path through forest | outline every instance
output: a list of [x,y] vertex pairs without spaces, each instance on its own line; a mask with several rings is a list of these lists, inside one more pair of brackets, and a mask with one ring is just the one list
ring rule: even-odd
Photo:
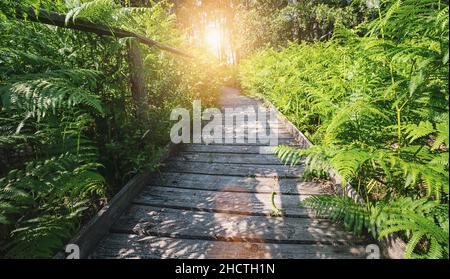
[[[343,231],[341,227],[326,220],[313,217],[306,208],[299,206],[299,201],[312,195],[323,193],[323,187],[318,183],[302,181],[303,168],[301,164],[294,167],[284,166],[274,154],[260,154],[260,144],[248,143],[244,144],[186,144],[176,156],[169,158],[159,176],[154,176],[112,227],[109,234],[100,242],[91,257],[97,258],[365,258],[365,240],[360,238],[356,240],[351,233]],[[259,109],[262,105],[259,101],[243,96],[236,89],[227,88],[222,91],[221,101],[222,109],[228,107],[234,108],[252,106]],[[280,144],[296,144],[294,138],[281,123],[269,122],[270,129],[277,129]],[[283,216],[273,216],[273,207],[271,202],[272,192],[275,192],[275,206],[285,211]],[[239,130],[245,127],[235,127]]]

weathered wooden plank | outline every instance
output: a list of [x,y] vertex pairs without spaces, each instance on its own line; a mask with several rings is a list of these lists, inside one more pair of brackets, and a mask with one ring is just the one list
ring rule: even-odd
[[[203,139],[201,145],[207,145],[205,146],[216,145],[227,145],[232,146],[236,145],[251,146],[260,146],[291,145],[297,145],[296,139],[290,138],[283,138],[271,137],[259,139],[258,138],[254,139],[240,138],[242,139],[236,138],[231,138],[226,141],[224,137],[219,137],[217,138],[211,138],[210,142],[214,140],[215,141],[207,144]],[[191,145],[197,144],[196,142]]]
[[190,162],[187,165],[185,162],[175,161],[172,160],[165,163],[166,165],[163,169],[163,171],[174,171],[182,173],[196,173],[201,174],[224,175],[228,175],[250,177],[274,177],[295,178],[300,177],[303,173],[303,165],[297,165],[292,167],[281,165],[257,165],[235,164],[208,163],[200,162]]
[[[235,129],[233,136],[231,133],[232,129],[230,129],[230,135],[225,134],[225,132],[222,132],[222,135],[215,135],[207,136],[209,135],[204,135],[204,137],[208,137],[208,139],[218,139],[216,140],[222,139],[223,143],[228,138],[234,141],[238,139],[242,140],[243,139],[247,141],[248,140],[252,140],[256,142],[257,142],[269,139],[280,139],[284,140],[288,142],[294,140],[294,138],[291,134],[287,133],[276,133],[276,131],[274,131],[270,135],[268,131],[265,135],[262,132],[260,136],[256,131],[252,136],[250,133],[250,137],[248,131],[244,131],[240,128],[237,132]],[[251,129],[252,133],[255,130]]]
[[172,159],[178,161],[193,162],[221,163],[230,164],[243,164],[266,165],[284,165],[275,155],[257,154],[238,154],[216,153],[200,153],[186,152],[182,152]]
[[[265,138],[264,137],[258,138],[258,136],[254,137],[249,137],[243,134],[236,136],[230,136],[204,137],[202,143],[207,144],[229,144],[258,145],[267,145],[272,144],[270,145],[289,144],[295,144],[295,140],[292,136],[284,137],[280,137],[275,135],[269,136]],[[207,139],[208,143],[204,140]]]
[[[265,134],[268,135],[276,133],[288,136],[288,135],[292,137],[293,135],[286,129],[284,125],[280,125],[272,124],[269,127],[269,123],[263,127],[261,123],[252,123],[254,124],[244,125],[239,125],[235,124],[234,126],[228,126],[222,125],[222,133],[228,132],[229,133],[233,132],[237,133],[260,132],[263,136],[265,132]],[[220,129],[216,128],[217,131],[220,131]]]
[[320,243],[337,244],[349,244],[354,240],[352,233],[343,231],[341,227],[329,221],[315,219],[301,218],[255,216],[235,215],[223,213],[199,212],[167,208],[134,205],[125,212],[112,228],[114,232],[143,235],[153,235],[171,237],[211,240],[242,241],[257,242],[312,244]]
[[214,241],[148,236],[144,236],[121,234],[111,234],[101,242],[92,256],[92,258],[145,258],[164,259],[168,258],[172,259],[176,258],[183,259],[202,259],[206,258],[215,259],[257,259],[264,258],[268,259],[277,258],[291,259],[342,258],[365,258],[365,247],[360,245],[350,246],[332,245],[310,244],[286,244],[264,243],[238,242]]
[[264,126],[263,127],[261,123],[255,123],[254,125],[244,126],[234,126],[236,127],[223,126],[222,129],[223,133],[232,131],[241,133],[244,132],[265,132],[267,136],[268,135],[269,135],[272,130],[274,134],[276,132],[279,134],[283,134],[292,136],[292,134],[286,129],[284,125],[268,125]]
[[261,106],[259,101],[241,95],[235,94],[222,94],[222,95],[219,100],[219,104],[220,103],[222,108],[230,108],[245,107],[252,106],[259,107]]
[[163,173],[165,172],[151,178],[148,183],[149,186],[162,186],[214,191],[233,192],[264,193],[271,193],[273,192],[287,194],[305,194],[309,195],[316,194],[323,194],[324,191],[319,183],[311,182],[302,182],[294,178],[284,178],[278,179],[262,177],[221,176],[213,175],[207,175],[183,173]]
[[180,150],[196,153],[218,153],[241,154],[260,154],[262,147],[266,152],[262,154],[268,154],[270,150],[272,155],[275,151],[276,147],[265,146],[263,147],[259,146],[239,145],[215,145],[193,144],[188,145],[184,145],[180,147]]
[[[223,115],[222,120],[222,126],[225,130],[225,128],[238,128],[242,129],[247,128],[256,128],[265,130],[273,128],[273,129],[277,129],[289,132],[283,124],[278,121],[278,119],[271,119],[271,115],[267,114],[265,116],[256,114],[256,115],[249,114],[248,112],[239,113],[234,111],[228,112],[230,111],[222,111]],[[204,123],[208,123],[210,121],[206,119]],[[218,123],[217,120],[213,123]]]
[[[216,119],[214,123],[221,124],[222,130],[231,129],[247,129],[249,128],[265,130],[272,129],[277,129],[281,131],[290,132],[285,125],[277,119],[271,119],[269,115],[266,115],[266,119],[261,118],[261,116],[249,117],[249,115],[245,113],[240,113],[232,112],[232,115],[228,115],[228,119],[225,111],[223,111],[224,115],[222,116],[221,123],[218,123],[219,120]],[[203,120],[203,124],[211,123],[209,118],[208,120]],[[233,117],[233,119],[230,118]]]
[[[200,211],[205,211],[235,214],[268,216],[273,213],[270,194],[234,192],[224,192],[165,187],[153,186],[148,186],[134,199],[134,203],[138,204],[163,207],[169,207],[183,209],[190,209]],[[299,202],[311,195],[275,195],[274,199],[276,207],[284,209],[287,217],[311,217],[307,208],[299,206]]]

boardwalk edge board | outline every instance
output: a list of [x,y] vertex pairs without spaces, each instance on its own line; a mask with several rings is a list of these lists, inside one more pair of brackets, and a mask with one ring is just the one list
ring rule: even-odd
[[[133,199],[137,196],[148,183],[147,183],[154,174],[150,172],[144,172],[134,176],[119,192],[114,195],[107,205],[102,208],[88,223],[83,226],[80,230],[67,244],[73,244],[78,245],[81,259],[87,258],[102,239],[104,237],[108,234],[111,227],[127,208],[131,203]],[[178,151],[179,146],[172,143],[169,143],[166,147],[166,151],[160,161],[163,162]],[[54,257],[54,259],[65,259],[65,251],[59,251]]]
[[[301,147],[306,149],[312,147],[314,144],[283,114],[269,101],[260,97],[253,97],[268,107],[268,109],[276,115],[279,121],[284,124],[288,131],[292,133],[296,141],[298,141]],[[384,257],[394,259],[402,259],[405,250],[406,244],[402,239],[394,235],[390,235],[378,241],[383,255]],[[344,187],[340,187],[342,180],[340,176],[335,171],[330,169],[329,174],[332,182],[336,185],[335,190],[341,195],[349,197],[361,203],[365,203],[363,199],[359,196],[353,187],[349,183]]]

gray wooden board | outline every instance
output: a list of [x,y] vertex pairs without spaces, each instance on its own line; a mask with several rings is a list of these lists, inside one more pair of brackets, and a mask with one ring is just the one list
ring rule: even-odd
[[[264,124],[259,122],[255,123],[246,123],[243,125],[236,125],[239,123],[234,123],[233,125],[223,122],[223,126],[211,126],[213,127],[222,129],[222,133],[234,131],[232,132],[240,132],[244,133],[253,132],[259,132],[263,133],[264,132],[269,135],[271,131],[280,135],[285,135],[286,137],[290,136],[294,136],[286,129],[284,125],[280,125],[272,123],[268,123]],[[205,124],[212,124],[212,122],[206,122]]]
[[276,147],[263,147],[259,146],[237,145],[213,145],[193,144],[188,145],[184,145],[179,149],[190,152],[203,153],[223,153],[246,154],[260,154],[261,149],[271,150],[272,155],[275,151]]
[[323,191],[319,183],[311,182],[302,182],[294,178],[284,178],[278,179],[263,177],[220,176],[184,173],[163,172],[158,175],[154,175],[148,182],[148,186],[163,186],[215,191],[232,192],[269,193],[274,192],[286,194],[321,194]]
[[222,133],[234,131],[233,132],[247,133],[250,132],[257,132],[266,133],[266,135],[270,135],[270,132],[274,133],[278,133],[278,135],[283,135],[286,137],[292,137],[293,135],[283,126],[272,124],[264,126],[261,124],[253,124],[255,125],[239,126],[240,127],[235,126],[231,127],[232,126],[223,126],[222,129]]
[[268,165],[285,165],[277,157],[276,155],[258,154],[238,154],[216,153],[201,153],[185,152],[181,152],[176,156],[171,159],[179,161],[217,163],[240,164]]
[[112,228],[114,232],[143,235],[154,235],[170,237],[187,238],[210,240],[244,241],[259,242],[313,244],[320,243],[339,244],[349,244],[353,239],[353,235],[342,230],[339,226],[326,220],[302,218],[255,216],[236,215],[223,213],[201,212],[168,208],[134,205],[125,212]]
[[275,147],[279,145],[292,145],[294,146],[299,144],[294,138],[289,139],[281,138],[270,138],[264,139],[258,140],[260,139],[253,140],[233,138],[229,139],[227,143],[224,138],[213,138],[207,139],[203,138],[201,142],[188,142],[188,144],[195,145],[202,145],[208,147],[214,145],[226,145],[232,147],[241,145],[244,146],[271,146]]
[[293,135],[281,133],[265,134],[267,135],[254,133],[249,136],[249,134],[245,132],[239,132],[232,134],[231,135],[231,131],[229,134],[215,135],[214,134],[208,135],[203,134],[203,137],[212,140],[222,140],[222,142],[225,142],[226,138],[230,137],[234,141],[232,142],[237,142],[237,139],[244,139],[246,142],[252,140],[255,142],[259,142],[261,138],[261,141],[265,139],[277,139],[285,141],[293,141],[294,139]]
[[163,170],[164,171],[176,170],[177,172],[184,173],[213,174],[211,175],[227,175],[251,177],[276,177],[293,178],[300,177],[303,172],[303,165],[298,165],[291,167],[280,165],[259,165],[237,164],[208,163],[202,162],[189,162],[189,163],[177,161],[167,161]]
[[[200,190],[154,186],[147,186],[134,200],[134,204],[168,207],[183,209],[188,209],[200,211],[204,211],[241,214],[246,215],[256,215],[267,216],[273,213],[271,201],[271,194],[259,193],[227,192]],[[287,217],[311,217],[306,207],[300,207],[298,203],[311,195],[275,195],[274,199],[276,207],[284,209]]]
[[[235,133],[244,133],[248,134],[250,132],[261,132],[262,135],[268,135],[276,133],[285,137],[291,137],[293,136],[284,126],[275,124],[267,124],[265,125],[261,123],[257,123],[241,125],[236,123],[232,125],[226,124],[221,125],[223,126],[210,126],[217,129],[208,131],[212,133],[215,131],[220,132],[220,128],[222,130],[222,134],[234,132]],[[213,125],[210,123],[207,124]],[[205,127],[205,125],[202,126]]]
[[207,141],[204,140],[200,143],[192,143],[195,144],[199,144],[207,146],[210,145],[231,145],[229,146],[238,145],[261,146],[267,146],[271,145],[275,146],[280,145],[296,145],[297,141],[293,137],[289,138],[266,137],[261,139],[257,138],[253,140],[254,139],[240,138],[242,139],[236,138],[231,138],[227,141],[223,138],[212,138]]
[[288,244],[266,243],[239,242],[217,241],[150,236],[141,236],[133,234],[116,234],[112,233],[101,242],[92,256],[92,258],[144,258],[163,259],[167,258],[176,259],[202,259],[206,258],[219,259],[250,259],[265,258],[269,259],[274,258],[296,259],[333,258],[365,258],[365,247],[361,245],[347,246],[338,245],[308,244]]

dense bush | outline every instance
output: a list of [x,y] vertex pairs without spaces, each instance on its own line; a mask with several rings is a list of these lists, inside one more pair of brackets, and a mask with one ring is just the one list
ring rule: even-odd
[[320,196],[309,199],[304,203],[315,208],[318,213],[343,222],[358,233],[366,229],[378,238],[396,232],[407,241],[406,257],[448,258],[448,214],[449,172],[448,164],[449,132],[449,111],[448,68],[449,48],[448,5],[441,1],[427,0],[381,1],[381,7],[376,10],[377,18],[362,25],[357,29],[338,27],[330,41],[310,44],[291,44],[282,50],[266,49],[255,54],[241,64],[240,75],[243,86],[249,94],[262,97],[272,102],[317,145],[307,151],[280,146],[278,155],[287,162],[296,163],[305,156],[310,171],[320,174],[331,167],[347,182],[352,184],[367,204],[361,205],[347,198]]
[[182,48],[187,44],[175,27],[175,19],[165,1],[154,3],[148,8],[129,8],[113,1],[40,1],[28,0],[24,1],[1,1],[0,6],[0,124],[0,256],[10,258],[51,257],[78,230],[80,225],[94,213],[135,174],[145,169],[155,169],[169,139],[170,111],[177,106],[190,107],[191,100],[201,98],[205,104],[214,102],[218,86],[219,68],[213,67],[214,59],[197,50],[195,59],[185,59],[141,45],[148,95],[148,112],[145,119],[136,117],[136,108],[130,92],[130,71],[127,59],[127,39],[118,39],[13,19],[17,11],[27,11],[29,7],[41,8],[67,14],[67,21],[83,18],[93,22],[126,29],[162,42]]
[[245,57],[256,49],[258,49],[268,46],[277,47],[286,45],[287,41],[300,42],[308,42],[327,39],[331,37],[334,31],[335,25],[340,24],[350,28],[356,26],[374,13],[366,8],[365,0],[348,1],[343,0],[251,0],[249,1],[236,1],[240,3],[236,6],[233,21],[233,26],[232,39],[234,44],[240,52],[240,56]]

